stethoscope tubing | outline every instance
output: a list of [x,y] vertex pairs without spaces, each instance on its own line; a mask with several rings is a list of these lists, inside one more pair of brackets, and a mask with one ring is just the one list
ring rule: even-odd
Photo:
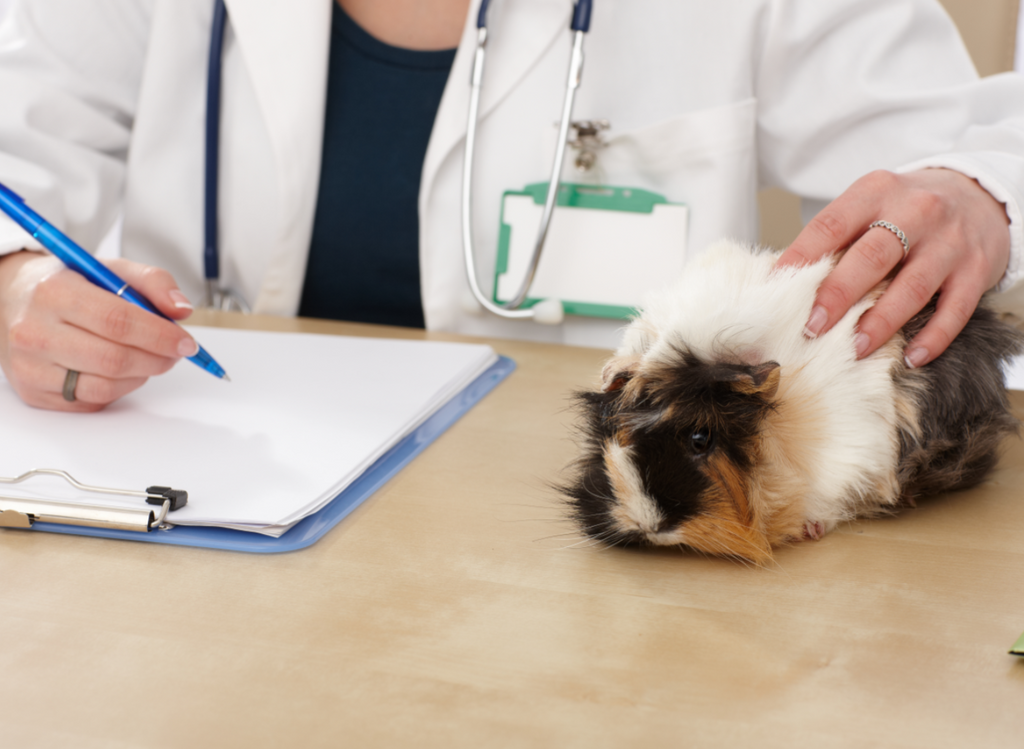
[[204,234],[203,257],[205,285],[203,306],[223,310],[251,311],[249,306],[241,295],[221,285],[220,280],[218,226],[219,154],[223,47],[228,15],[224,0],[214,0],[214,10],[211,33],[207,80],[207,103],[205,138],[204,188]]
[[204,191],[204,276],[206,280],[206,306],[214,306],[219,284],[219,251],[217,233],[218,213],[220,113],[223,47],[227,17],[224,0],[215,0],[211,34],[207,83],[207,113],[205,138]]
[[480,288],[476,267],[472,231],[472,179],[478,124],[480,95],[485,63],[487,37],[486,14],[489,0],[482,0],[477,19],[477,38],[470,83],[471,88],[462,174],[462,228],[465,268],[470,289],[477,303],[493,314],[510,319],[535,319],[539,322],[556,323],[561,322],[563,315],[561,303],[554,300],[546,300],[533,308],[521,309],[521,305],[526,301],[537,272],[556,204],[576,93],[581,81],[583,64],[583,38],[589,27],[592,10],[592,0],[576,0],[571,25],[573,42],[556,150],[544,206],[532,255],[517,292],[505,303],[497,304],[487,297]]

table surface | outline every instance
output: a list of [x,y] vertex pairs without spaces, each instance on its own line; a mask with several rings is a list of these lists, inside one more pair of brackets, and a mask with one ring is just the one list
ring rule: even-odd
[[[277,555],[255,555],[10,530],[0,531],[0,698],[4,747],[61,747],[612,746],[1018,747],[1024,744],[1024,660],[1006,653],[1024,628],[1024,507],[1021,502],[1024,445],[1011,439],[995,474],[975,490],[933,498],[896,517],[852,523],[821,540],[783,549],[767,570],[679,551],[594,548],[580,540],[552,488],[575,453],[569,397],[572,390],[593,385],[606,351],[492,340],[494,348],[519,363],[514,374],[350,517],[307,550]],[[458,340],[453,336],[338,323],[201,313],[196,321],[235,327]],[[1013,394],[1014,406],[1024,414],[1024,394]]]

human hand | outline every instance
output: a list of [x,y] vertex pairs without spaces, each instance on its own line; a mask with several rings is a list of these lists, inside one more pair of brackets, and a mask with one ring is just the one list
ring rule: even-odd
[[[55,410],[84,412],[97,411],[141,386],[149,377],[168,371],[180,358],[196,354],[198,346],[185,330],[96,286],[52,256],[36,252],[24,251],[0,257],[0,366],[16,392],[28,405]],[[185,319],[193,309],[168,272],[124,260],[111,260],[108,266],[170,318]],[[63,399],[64,381],[69,369],[80,372],[74,394],[74,402]]]
[[[863,358],[877,349],[938,294],[936,313],[904,350],[907,365],[918,368],[939,356],[967,323],[983,294],[997,284],[1007,268],[1010,253],[1009,222],[1003,204],[997,201],[973,179],[948,169],[926,169],[905,174],[877,171],[862,177],[811,220],[777,262],[777,267],[813,263],[827,255],[849,248],[820,287],[804,332],[812,338],[829,330],[863,295],[896,270],[890,285],[875,305],[860,318],[856,340],[857,358]],[[880,220],[890,221],[907,235],[909,250],[905,257],[902,243],[894,232],[880,227],[869,229],[871,223]]]

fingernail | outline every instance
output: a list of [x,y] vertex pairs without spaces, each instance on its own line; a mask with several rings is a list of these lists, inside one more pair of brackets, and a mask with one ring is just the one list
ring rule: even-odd
[[178,354],[183,357],[189,358],[195,356],[199,350],[199,344],[193,339],[187,338],[180,341],[178,347]]
[[927,363],[929,355],[928,350],[920,346],[915,346],[905,351],[904,362],[909,369],[915,369]]
[[858,333],[854,339],[856,354],[858,358],[863,357],[870,345],[870,339],[866,334]]
[[168,292],[173,304],[176,308],[193,310],[194,308],[187,297],[179,289],[175,289]]
[[819,305],[814,307],[804,329],[804,334],[809,338],[816,338],[820,333],[827,320],[827,312],[824,307]]

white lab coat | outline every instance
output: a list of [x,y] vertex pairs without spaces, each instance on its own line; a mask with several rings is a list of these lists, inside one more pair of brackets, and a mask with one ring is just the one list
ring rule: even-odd
[[[951,21],[934,0],[602,0],[596,2],[575,119],[609,119],[612,127],[596,173],[608,184],[648,188],[691,207],[689,254],[722,237],[757,240],[757,188],[777,184],[803,196],[806,218],[867,171],[945,165],[974,177],[1008,207],[1014,255],[1003,288],[1020,287],[1024,185],[1024,84],[1015,73],[979,80]],[[0,178],[86,247],[93,247],[123,207],[123,255],[171,270],[189,297],[202,298],[203,130],[212,0],[23,0],[0,33]],[[231,21],[225,46],[220,202],[221,265],[224,282],[239,289],[258,312],[292,315],[298,308],[318,184],[332,0],[226,0]],[[570,0],[497,0],[491,9],[488,65],[482,100],[475,192],[475,236],[485,289],[493,271],[501,193],[546,179],[568,67]],[[422,290],[427,328],[613,347],[620,322],[573,318],[557,328],[472,313],[461,254],[460,178],[477,4],[475,0],[433,129],[422,172],[420,212]],[[7,222],[0,224],[0,252],[28,245],[26,236]],[[670,279],[650,278],[652,289]]]

